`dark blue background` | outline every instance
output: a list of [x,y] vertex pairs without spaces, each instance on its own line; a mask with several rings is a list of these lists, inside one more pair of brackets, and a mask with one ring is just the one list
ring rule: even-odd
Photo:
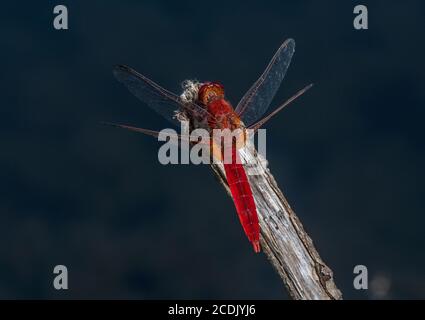
[[[214,1],[176,2],[132,1],[41,1],[0,4],[1,73],[0,190],[0,298],[287,298],[282,282],[263,255],[255,255],[240,226],[231,200],[217,182],[208,166],[161,166],[157,160],[158,142],[151,138],[98,125],[100,121],[127,123],[158,130],[169,124],[136,99],[112,77],[112,65],[119,63],[127,64],[174,92],[180,92],[180,82],[185,79],[218,80],[226,87],[229,100],[235,104],[261,72],[278,46],[288,37],[296,39],[297,47],[293,62],[275,101],[276,105],[308,83],[315,83],[313,89],[268,124],[268,158],[271,169],[324,259],[334,271],[336,281],[346,298],[425,298],[424,189],[424,50],[425,4],[420,1],[374,1],[369,4],[369,31],[355,31],[353,27],[353,8],[358,2],[327,1],[225,2]],[[57,291],[52,288],[53,266],[64,263],[69,269],[69,291]],[[353,267],[362,263],[369,268],[370,290],[360,292],[353,289]],[[69,31],[58,31],[53,28],[53,6],[67,4],[69,12]]]

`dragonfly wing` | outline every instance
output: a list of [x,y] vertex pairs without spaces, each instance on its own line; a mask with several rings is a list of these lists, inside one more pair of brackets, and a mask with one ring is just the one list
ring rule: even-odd
[[292,39],[288,39],[282,44],[273,57],[263,73],[242,98],[235,110],[238,113],[245,125],[249,126],[261,117],[266,111],[274,97],[286,73],[295,50],[295,41]]
[[178,96],[156,84],[156,83],[127,66],[119,65],[114,68],[113,72],[118,81],[122,82],[129,90],[133,94],[139,99],[153,109],[158,113],[174,124],[179,125],[179,121],[174,118],[175,114],[175,111],[179,110],[182,106]]
[[274,116],[278,113],[284,108],[292,102],[302,95],[314,85],[310,84],[298,92],[286,101],[284,103],[269,114],[260,120],[255,123],[251,124],[248,128],[249,129],[253,129],[255,132]]
[[[103,125],[111,126],[113,127],[120,128],[135,132],[140,133],[158,138],[161,134],[161,132],[148,129],[141,128],[122,124],[112,123],[106,122],[102,122]],[[187,135],[181,135],[176,133],[173,138],[169,132],[163,132],[164,136],[170,136],[170,140],[178,144],[178,143],[183,141],[191,143],[198,143],[210,146],[210,141],[209,137],[204,137],[203,136],[202,141],[197,141],[193,138]]]

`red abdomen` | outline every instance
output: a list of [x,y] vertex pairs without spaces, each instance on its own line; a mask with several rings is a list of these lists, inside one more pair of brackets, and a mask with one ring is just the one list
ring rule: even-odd
[[233,148],[232,157],[232,164],[224,164],[224,167],[228,183],[239,218],[245,233],[249,240],[252,244],[255,252],[260,252],[259,235],[259,225],[257,212],[250,185],[244,168],[239,159],[239,155],[236,149]]
[[[224,163],[224,167],[227,181],[229,186],[239,219],[246,235],[253,246],[255,252],[260,252],[259,235],[260,231],[257,212],[251,188],[244,168],[240,160],[236,146],[231,146],[232,161],[229,163]],[[228,129],[233,130],[241,127],[241,121],[229,103],[223,99],[217,99],[208,104],[207,108],[212,116],[208,119],[208,123],[211,129]],[[222,148],[222,152],[225,150]]]

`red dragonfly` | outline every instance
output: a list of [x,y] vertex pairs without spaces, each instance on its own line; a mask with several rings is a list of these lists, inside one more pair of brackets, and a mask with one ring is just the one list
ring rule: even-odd
[[[184,99],[170,92],[127,66],[121,65],[116,66],[113,71],[116,78],[126,86],[135,96],[174,124],[179,124],[176,114],[182,114],[191,122],[191,129],[196,129],[203,122],[209,130],[218,129],[243,130],[250,129],[257,130],[287,105],[301,95],[311,87],[310,85],[301,90],[272,112],[260,119],[266,111],[275,95],[286,73],[295,50],[295,41],[289,38],[281,45],[260,77],[245,94],[235,108],[225,99],[224,87],[216,82],[207,82],[198,84],[192,99]],[[224,168],[227,180],[239,219],[246,235],[253,246],[255,252],[260,252],[260,244],[259,240],[260,230],[258,219],[257,210],[249,181],[243,165],[240,160],[237,146],[232,146],[232,159],[230,163],[224,163]],[[159,132],[120,124],[111,124],[114,126],[158,137]],[[188,137],[180,136],[180,140]]]

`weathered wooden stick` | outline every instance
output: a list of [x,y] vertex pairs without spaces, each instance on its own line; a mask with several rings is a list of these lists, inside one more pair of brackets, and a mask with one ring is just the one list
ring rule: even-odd
[[[267,162],[251,145],[239,150],[241,158],[245,165],[258,211],[261,234],[261,241],[262,249],[282,279],[290,294],[293,299],[316,300],[342,299],[342,294],[334,283],[332,270],[325,265],[314,246],[312,240],[305,231],[300,221],[288,203],[267,166]],[[212,163],[211,167],[221,183],[230,195],[222,163]]]

